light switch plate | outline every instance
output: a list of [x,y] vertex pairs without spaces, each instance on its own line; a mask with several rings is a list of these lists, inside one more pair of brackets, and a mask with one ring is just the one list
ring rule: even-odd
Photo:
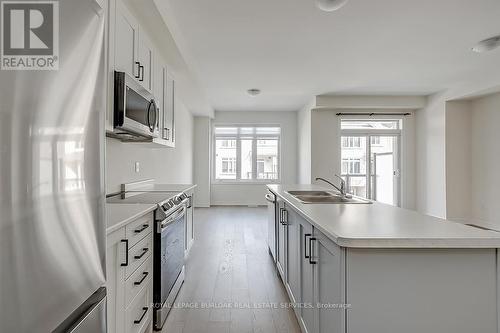
[[140,164],[139,162],[135,162],[135,172],[138,173],[140,172]]

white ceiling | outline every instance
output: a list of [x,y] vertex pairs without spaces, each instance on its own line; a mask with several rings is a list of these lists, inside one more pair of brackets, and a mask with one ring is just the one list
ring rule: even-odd
[[[214,110],[231,111],[298,110],[315,95],[326,94],[392,94],[425,95],[451,87],[455,84],[493,74],[500,78],[500,49],[484,54],[473,53],[470,49],[478,41],[500,33],[500,0],[494,0],[351,0],[339,11],[328,13],[319,11],[312,0],[227,0],[205,1],[183,0],[154,0],[171,31],[186,61],[199,80]],[[248,88],[259,88],[263,93],[255,98],[245,94]]]

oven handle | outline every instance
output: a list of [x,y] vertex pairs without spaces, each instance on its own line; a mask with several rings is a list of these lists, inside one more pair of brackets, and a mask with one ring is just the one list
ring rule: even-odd
[[187,209],[185,205],[183,205],[181,209],[178,210],[167,218],[168,219],[163,220],[159,225],[159,231],[160,233],[167,227],[180,217],[181,217],[184,215],[185,215]]

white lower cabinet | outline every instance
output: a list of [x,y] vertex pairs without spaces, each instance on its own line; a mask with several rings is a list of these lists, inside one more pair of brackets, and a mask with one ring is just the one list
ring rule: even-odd
[[314,297],[313,297],[315,308],[315,327],[314,332],[323,332],[336,333],[345,332],[344,324],[345,316],[345,310],[337,306],[344,305],[345,301],[343,290],[344,290],[344,250],[329,239],[322,233],[315,230],[310,240],[312,243],[312,249],[311,258],[314,263],[312,269]]
[[287,232],[285,232],[288,256],[286,256],[286,265],[287,269],[286,280],[286,287],[290,295],[291,301],[297,303],[301,303],[300,290],[300,256],[294,255],[300,253],[300,222],[293,210],[290,210],[288,214],[286,225]]
[[276,205],[277,203],[277,215],[276,219],[277,229],[277,248],[276,261],[278,271],[283,281],[286,281],[286,272],[287,240],[287,229],[286,220],[286,216],[285,202],[281,198],[277,198]]
[[125,226],[107,235],[107,250],[106,257],[108,304],[108,333],[140,333],[152,331],[152,261],[153,241],[152,236],[153,214],[148,213],[132,221]]
[[150,280],[142,289],[139,293],[133,300],[131,304],[126,308],[125,313],[125,317],[126,333],[141,333],[146,331],[150,331],[150,329],[152,318],[152,289],[150,288],[152,284]]
[[310,333],[314,332],[315,312],[311,306],[314,302],[313,267],[311,263],[311,258],[310,254],[309,241],[312,236],[313,227],[308,222],[301,218],[300,219],[300,253],[297,254],[300,259],[300,275],[301,297],[301,302],[303,305],[301,308],[298,316],[299,322],[304,331]]
[[[283,280],[291,302],[296,303],[295,312],[303,332],[312,333],[331,333],[344,332],[344,326],[345,310],[338,307],[344,303],[343,292],[344,288],[343,269],[344,257],[343,250],[330,240],[296,212],[285,204],[284,209],[279,215],[282,220],[286,220],[283,236],[286,240],[283,257],[286,263],[282,268],[286,273]],[[278,270],[280,268],[278,259]]]

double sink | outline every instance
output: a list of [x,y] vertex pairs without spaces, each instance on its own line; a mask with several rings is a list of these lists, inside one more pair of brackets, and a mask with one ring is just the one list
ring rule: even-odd
[[308,204],[371,204],[371,201],[355,197],[351,197],[343,196],[339,194],[331,192],[325,191],[312,191],[287,191],[287,193],[293,196],[298,200],[303,203]]

